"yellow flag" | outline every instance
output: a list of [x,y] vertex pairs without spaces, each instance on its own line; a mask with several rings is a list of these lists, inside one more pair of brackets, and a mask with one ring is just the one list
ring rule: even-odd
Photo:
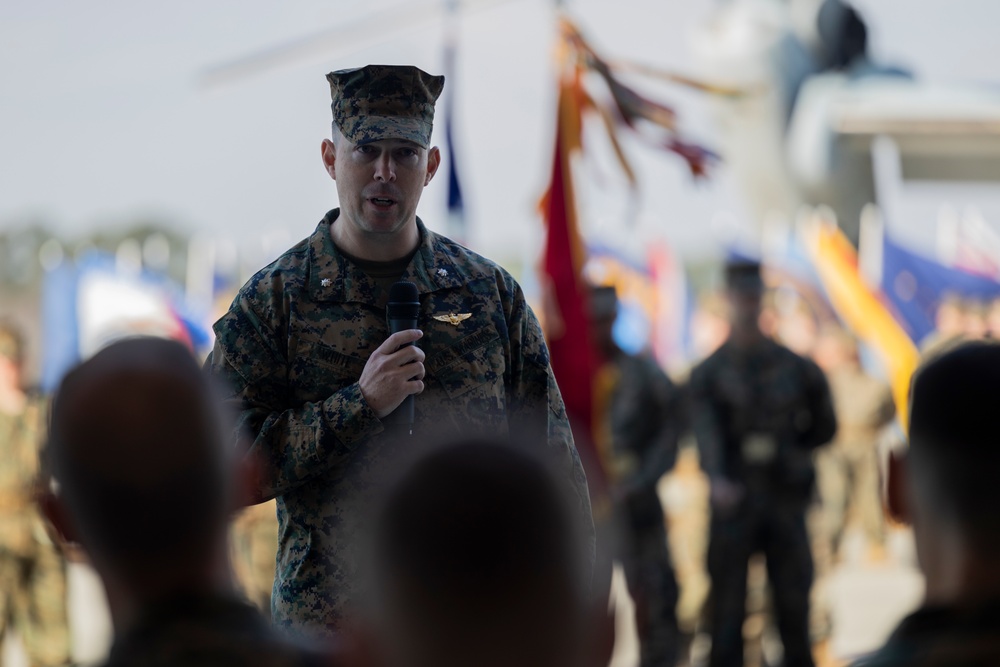
[[835,309],[848,328],[860,339],[876,351],[888,373],[899,420],[904,432],[908,429],[908,397],[911,378],[919,363],[919,353],[915,345],[876,294],[864,281],[859,271],[856,250],[841,230],[832,224],[816,222],[809,225],[807,232],[807,246],[817,271]]

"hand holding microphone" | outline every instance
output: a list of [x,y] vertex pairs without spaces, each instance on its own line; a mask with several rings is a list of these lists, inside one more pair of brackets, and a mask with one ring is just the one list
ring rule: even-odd
[[424,352],[413,344],[424,335],[418,329],[419,303],[416,287],[412,283],[399,281],[390,288],[387,316],[390,335],[372,354],[365,366],[359,381],[362,394],[379,419],[384,419],[399,408],[398,419],[411,428],[414,418],[413,395],[421,393],[424,388]]

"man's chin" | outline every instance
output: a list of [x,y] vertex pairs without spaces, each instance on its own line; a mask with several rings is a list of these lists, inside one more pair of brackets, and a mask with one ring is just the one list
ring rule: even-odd
[[369,218],[364,218],[364,229],[366,233],[376,235],[393,235],[398,233],[406,227],[407,223],[405,219],[401,220],[397,219],[393,220],[373,220]]

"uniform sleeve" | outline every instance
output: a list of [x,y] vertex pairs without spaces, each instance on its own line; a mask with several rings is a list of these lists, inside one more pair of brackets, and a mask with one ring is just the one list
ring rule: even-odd
[[[654,362],[649,361],[643,374],[643,386],[634,404],[638,408],[631,425],[631,433],[625,433],[626,440],[640,437],[649,438],[649,442],[630,442],[626,445],[633,451],[643,452],[635,484],[642,488],[654,487],[660,478],[670,470],[676,462],[679,438],[685,427],[685,418],[680,390]],[[649,421],[654,421],[654,427],[651,434],[643,433],[642,424]]]
[[524,298],[520,288],[515,285],[509,324],[511,373],[510,378],[510,403],[508,415],[512,440],[517,443],[546,441],[559,466],[565,471],[565,479],[570,482],[573,501],[577,506],[583,531],[590,550],[589,558],[591,568],[594,562],[595,537],[588,484],[582,463],[574,442],[567,413],[549,361],[548,351],[544,341],[539,323]]
[[363,397],[358,383],[347,386],[321,401],[288,406],[288,363],[278,346],[276,336],[255,312],[246,298],[241,296],[215,326],[216,342],[206,364],[210,371],[222,384],[227,406],[236,417],[237,427],[235,438],[245,451],[257,476],[254,502],[262,502],[292,490],[316,476],[343,463],[360,443],[382,430],[382,424]]
[[803,425],[798,434],[798,444],[807,448],[814,448],[819,447],[831,441],[837,433],[837,423],[832,398],[828,383],[823,373],[816,364],[808,360],[803,360],[805,373],[805,396],[808,406],[810,417]]
[[711,385],[709,369],[703,365],[695,369],[692,373],[688,389],[690,401],[690,413],[691,425],[697,443],[701,468],[709,478],[724,476],[725,462],[724,434],[722,430],[723,418],[722,411],[714,396]]

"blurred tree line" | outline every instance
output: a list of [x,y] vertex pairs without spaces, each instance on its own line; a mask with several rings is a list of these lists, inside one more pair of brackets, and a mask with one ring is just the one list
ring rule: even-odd
[[83,235],[69,236],[53,232],[51,225],[39,220],[0,223],[0,287],[6,290],[32,290],[37,288],[46,271],[56,269],[62,262],[80,258],[90,251],[97,250],[116,255],[120,253],[137,254],[143,266],[165,274],[182,284],[185,277],[188,235],[179,231],[176,223],[154,218],[138,218],[119,225],[105,227]]

